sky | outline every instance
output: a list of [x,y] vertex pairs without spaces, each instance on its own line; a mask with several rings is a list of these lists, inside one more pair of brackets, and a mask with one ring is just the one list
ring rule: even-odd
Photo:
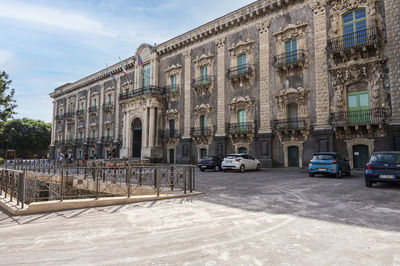
[[6,71],[12,81],[11,88],[15,88],[15,97],[17,104],[15,119],[26,117],[51,122],[52,112],[52,100],[49,95],[55,88],[69,82],[73,82],[105,68],[105,64],[112,65],[119,61],[119,56],[123,59],[134,55],[135,51],[142,43],[159,44],[237,9],[250,3],[254,0],[145,0],[32,0],[0,0],[0,71]]

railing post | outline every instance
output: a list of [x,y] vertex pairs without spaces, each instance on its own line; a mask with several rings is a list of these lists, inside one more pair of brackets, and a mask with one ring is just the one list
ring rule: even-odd
[[131,173],[132,169],[131,168],[127,168],[126,171],[126,182],[128,194],[128,198],[132,197],[131,196]]
[[189,176],[189,189],[191,193],[192,191],[192,186],[193,176],[193,172],[191,166],[188,166]]
[[193,167],[192,166],[193,172],[193,180],[192,187],[193,187],[191,191],[191,193],[194,189],[195,191],[195,169],[197,168]]
[[60,168],[60,201],[63,201],[64,193],[64,169],[62,168]]
[[156,178],[156,183],[157,197],[159,197],[160,193],[160,170],[159,172],[158,167],[155,168]]
[[24,208],[24,206],[26,195],[26,171],[24,171],[26,170],[22,171],[21,176],[21,183],[20,185],[21,189],[20,187],[21,195],[20,199],[21,201],[21,207]]
[[186,173],[187,169],[188,168],[184,167],[183,175],[183,179],[184,193],[185,195],[187,193],[186,184]]
[[15,192],[15,171],[12,171],[12,174],[10,180],[11,186],[10,201],[12,201],[14,192]]
[[93,171],[95,175],[94,177],[96,181],[96,192],[95,196],[96,200],[98,199],[99,189],[100,182],[99,177],[99,175],[96,175],[96,170]]

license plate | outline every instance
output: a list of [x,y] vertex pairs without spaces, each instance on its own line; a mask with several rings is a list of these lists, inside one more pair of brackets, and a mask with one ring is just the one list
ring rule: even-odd
[[201,166],[201,168],[206,168],[206,166]]
[[327,169],[321,168],[317,169],[320,171],[327,171]]
[[226,160],[226,163],[231,163],[233,161],[229,160]]
[[385,179],[393,179],[396,177],[393,175],[380,175],[380,178]]

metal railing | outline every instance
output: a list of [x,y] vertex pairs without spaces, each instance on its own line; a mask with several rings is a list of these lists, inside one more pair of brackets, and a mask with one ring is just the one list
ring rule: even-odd
[[294,51],[274,56],[273,61],[273,66],[277,68],[280,68],[300,63],[304,63],[305,61],[305,54],[304,50],[300,49]]
[[207,137],[212,135],[212,132],[210,128],[191,128],[191,136],[196,137]]
[[376,27],[373,27],[366,29],[347,34],[338,37],[332,38],[328,40],[328,50],[335,53],[348,49],[356,47],[361,47],[378,44],[379,40],[379,36],[378,31]]
[[78,110],[77,112],[76,110],[76,115],[79,116],[81,116],[85,114],[85,111],[83,110]]
[[167,139],[172,138],[176,138],[180,137],[181,134],[180,134],[178,130],[174,129],[174,130],[167,129],[167,130],[162,131],[162,138]]
[[103,110],[107,112],[111,112],[113,109],[113,104],[111,103],[104,103],[103,106]]
[[166,86],[164,88],[164,93],[166,94],[179,93],[181,88],[182,87],[178,84],[177,84],[173,86],[172,85]]
[[228,134],[245,134],[254,133],[254,124],[250,122],[247,122],[243,123],[229,123],[227,128]]
[[253,72],[253,70],[250,64],[245,64],[241,65],[234,67],[228,69],[227,73],[229,77],[239,77],[248,74],[252,74]]
[[8,168],[0,168],[0,196],[3,192],[11,199],[17,199],[20,203],[28,203],[39,201],[45,201],[75,199],[83,199],[107,197],[128,197],[142,195],[156,195],[169,194],[181,191],[186,194],[188,189],[191,193],[195,188],[195,165],[176,165],[144,164],[130,161],[114,160],[90,160],[84,163],[79,160],[70,163],[66,160],[62,161],[40,160],[16,160],[4,166]]
[[98,111],[98,107],[96,106],[90,106],[89,108],[89,112],[92,113],[97,112]]
[[341,112],[331,113],[330,118],[330,123],[335,126],[359,125],[376,124],[381,124],[386,122],[388,117],[388,111],[384,108],[378,108],[374,109],[370,109],[351,111],[347,111]]
[[92,144],[96,143],[97,142],[97,138],[92,138],[94,137],[90,138],[87,138],[87,143]]
[[136,97],[143,95],[151,95],[156,94],[161,95],[164,93],[164,89],[157,86],[149,86],[133,91],[128,91],[119,95],[119,99],[122,100],[123,100]]
[[84,139],[78,138],[76,139],[75,140],[75,144],[78,145],[82,145],[84,143]]
[[275,120],[275,126],[276,130],[280,131],[285,130],[301,130],[305,129],[307,125],[306,120],[305,118],[292,118],[294,119]]
[[196,88],[198,87],[209,86],[211,85],[213,76],[209,75],[205,75],[207,76],[203,76],[193,79],[192,80],[191,85],[192,83],[192,87]]
[[56,120],[63,120],[64,119],[64,115],[62,114],[58,114],[60,115],[56,115]]
[[105,136],[102,138],[102,142],[105,143],[109,144],[113,142],[113,137],[111,136]]
[[71,111],[67,112],[64,114],[65,119],[66,118],[73,118],[75,116],[75,112]]

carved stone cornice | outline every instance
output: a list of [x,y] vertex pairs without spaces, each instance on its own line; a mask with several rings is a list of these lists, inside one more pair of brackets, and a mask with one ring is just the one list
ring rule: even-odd
[[245,41],[240,40],[239,42],[233,44],[229,49],[231,56],[238,56],[245,53],[246,54],[252,54],[254,50],[254,47],[255,41],[250,39],[248,39]]
[[328,3],[328,0],[313,0],[311,4],[310,3],[310,8],[313,9],[315,15],[321,14],[325,12],[326,11],[325,9]]
[[213,107],[208,104],[206,104],[202,103],[201,105],[197,105],[193,110],[193,113],[196,118],[198,118],[202,115],[206,115],[210,114],[213,109]]
[[174,64],[170,66],[165,69],[165,73],[169,76],[180,75],[181,73],[182,67],[183,66],[179,64],[175,65]]
[[287,118],[287,104],[294,103],[298,104],[298,113],[299,117],[309,117],[308,103],[309,97],[309,90],[302,87],[296,88],[291,88],[280,91],[278,95],[275,95],[278,107],[277,119],[279,120]]
[[270,20],[266,20],[262,22],[257,24],[256,27],[258,30],[260,34],[268,33],[269,29],[271,23]]
[[[201,68],[199,67],[206,66],[212,66],[213,64],[214,56],[216,55],[212,54],[202,54],[194,59],[193,61],[196,67]],[[210,73],[211,75],[213,74],[211,73]]]
[[[301,21],[299,21],[295,24],[289,24],[284,27],[282,27],[277,31],[279,32],[274,33],[275,39],[276,37],[277,42],[286,42],[287,40],[294,39],[300,39],[305,38],[307,28],[308,24]],[[299,48],[303,50],[304,47]]]
[[192,51],[190,50],[188,50],[184,52],[184,56],[185,60],[190,60],[191,59],[191,55]]
[[173,119],[178,119],[179,113],[180,112],[176,109],[170,109],[166,111],[165,114],[166,121]]
[[222,49],[225,48],[226,39],[225,35],[224,37],[220,38],[215,41],[216,44],[218,49]]

